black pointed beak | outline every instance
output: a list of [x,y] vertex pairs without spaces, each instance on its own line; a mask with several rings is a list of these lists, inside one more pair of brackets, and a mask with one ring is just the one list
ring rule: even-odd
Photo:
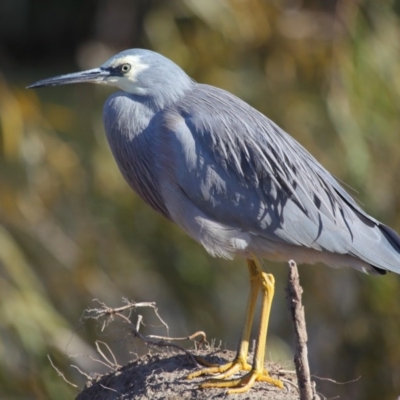
[[99,83],[103,82],[106,78],[110,76],[110,73],[107,69],[99,68],[89,70],[58,76],[38,81],[32,84],[27,87],[29,89],[34,88],[38,88],[50,86],[56,86],[77,83]]

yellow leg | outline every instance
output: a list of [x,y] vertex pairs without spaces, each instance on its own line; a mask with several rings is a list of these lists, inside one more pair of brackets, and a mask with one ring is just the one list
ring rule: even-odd
[[[189,379],[204,375],[218,374],[218,378],[221,379],[229,377],[239,371],[250,371],[251,367],[247,362],[248,353],[251,330],[258,294],[260,289],[259,272],[257,266],[253,260],[248,259],[247,263],[250,281],[250,293],[247,304],[245,322],[242,333],[241,338],[235,359],[231,362],[222,365],[209,363],[205,360],[198,357],[197,361],[204,366],[208,367],[190,374],[186,377]],[[207,387],[203,385],[208,385],[208,381],[200,387]]]
[[[282,382],[276,379],[271,378],[268,373],[264,368],[264,361],[266,345],[266,339],[271,306],[274,293],[274,277],[270,274],[264,273],[256,262],[252,260],[247,260],[250,279],[250,294],[247,306],[245,325],[242,334],[241,340],[236,357],[232,362],[222,365],[211,365],[207,368],[189,375],[189,379],[202,375],[217,374],[217,379],[213,379],[204,383],[199,387],[204,388],[216,387],[225,388],[231,388],[227,393],[240,393],[248,391],[256,381],[262,381],[267,382],[280,388],[284,388]],[[260,327],[258,337],[256,351],[252,367],[247,363],[247,359],[251,329],[253,320],[257,297],[261,288],[262,296],[262,303]],[[229,380],[225,379],[240,371],[250,371],[240,378]]]

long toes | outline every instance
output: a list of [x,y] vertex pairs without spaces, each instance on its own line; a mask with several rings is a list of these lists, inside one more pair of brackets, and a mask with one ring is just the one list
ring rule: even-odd
[[266,382],[281,389],[285,388],[284,387],[283,382],[278,379],[272,378],[265,370],[264,373],[255,380],[259,381]]
[[281,389],[283,388],[283,384],[280,380],[270,377],[267,371],[259,372],[252,370],[240,378],[227,380],[223,379],[219,376],[218,379],[211,379],[207,381],[200,385],[201,388],[229,388],[228,392],[229,394],[242,393],[246,392],[253,386],[256,381],[261,381],[266,382],[277,387]]
[[238,364],[233,364],[233,365],[223,372],[220,373],[215,376],[215,379],[225,379],[232,376],[233,375],[241,370],[241,366]]
[[215,379],[224,379],[229,377],[240,371],[251,371],[251,365],[241,360],[237,359],[231,362],[224,364],[215,364],[209,363],[205,360],[200,358],[195,359],[201,364],[209,367],[194,372],[188,375],[186,379],[191,379],[206,375],[215,375]]
[[186,379],[192,379],[200,376],[207,375],[212,375],[219,374],[223,373],[231,367],[232,363],[228,363],[228,364],[221,365],[217,365],[202,369],[189,374]]
[[228,390],[228,394],[233,394],[244,393],[248,391],[254,384],[257,379],[257,375],[255,374],[250,374],[249,372],[249,374],[241,379],[240,380],[239,384],[238,384],[234,386],[230,389]]
[[209,388],[226,388],[237,387],[239,384],[240,386],[241,378],[237,378],[239,379],[226,380],[220,379],[211,379],[205,382],[200,385],[200,388],[204,389]]
[[238,362],[239,363],[232,363],[233,365],[231,366],[225,371],[219,374],[214,378],[219,379],[225,379],[230,377],[238,372],[243,371],[250,371],[252,367],[248,364],[247,363],[243,364]]

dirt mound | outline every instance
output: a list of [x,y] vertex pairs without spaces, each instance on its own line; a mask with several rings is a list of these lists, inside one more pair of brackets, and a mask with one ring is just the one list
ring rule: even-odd
[[[206,399],[222,399],[227,397],[225,389],[199,389],[199,384],[204,378],[187,380],[186,376],[196,368],[188,356],[169,351],[155,354],[147,354],[138,360],[110,373],[96,377],[89,381],[84,389],[75,400],[131,400],[143,400],[147,399],[156,400],[161,399],[165,400]],[[244,394],[230,395],[229,398],[240,400],[244,399],[253,400],[299,400],[297,388],[296,374],[284,370],[278,365],[267,362],[266,366],[272,376],[281,379],[284,384],[284,389],[279,389],[264,383],[256,383],[250,391]],[[196,353],[211,362],[224,362],[234,359],[235,353],[228,351],[220,351],[210,356],[204,354]]]

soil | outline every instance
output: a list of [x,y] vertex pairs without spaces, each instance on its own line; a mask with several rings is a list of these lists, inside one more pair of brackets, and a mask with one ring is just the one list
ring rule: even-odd
[[[296,374],[285,370],[277,364],[267,362],[266,367],[272,377],[281,379],[284,384],[284,390],[264,383],[256,382],[252,389],[243,394],[227,395],[225,389],[200,389],[199,384],[206,378],[202,377],[187,381],[186,376],[197,368],[187,355],[174,353],[171,349],[166,352],[159,352],[155,354],[149,354],[142,356],[139,360],[130,363],[113,372],[100,376],[95,377],[87,383],[85,387],[75,400],[156,400],[160,399],[167,400],[180,400],[193,399],[198,400],[209,399],[256,400],[299,400]],[[196,355],[200,355],[208,361],[222,363],[233,359],[235,355],[232,351],[222,350],[211,355],[196,353]]]

